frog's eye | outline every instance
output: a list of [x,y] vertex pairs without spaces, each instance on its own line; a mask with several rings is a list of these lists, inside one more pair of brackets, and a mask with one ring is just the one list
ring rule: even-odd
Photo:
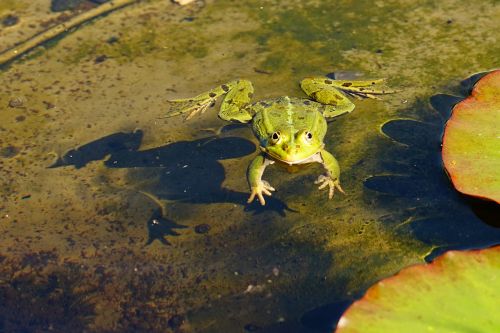
[[311,132],[306,131],[304,134],[306,141],[308,141],[308,142],[312,140],[313,136]]
[[280,140],[281,136],[280,132],[275,132],[271,135],[271,139],[273,143],[277,143]]

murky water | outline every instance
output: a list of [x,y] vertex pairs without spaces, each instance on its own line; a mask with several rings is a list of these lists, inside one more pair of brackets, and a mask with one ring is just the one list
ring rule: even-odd
[[[480,220],[468,200],[455,193],[441,167],[440,140],[446,113],[458,99],[440,93],[462,96],[458,82],[473,74],[497,67],[500,48],[498,31],[499,1],[480,1],[472,5],[464,1],[199,1],[182,8],[167,1],[141,1],[84,25],[7,65],[0,76],[0,330],[204,332],[331,332],[340,313],[374,282],[412,264],[423,262],[448,249],[477,248],[500,242],[500,230],[494,219]],[[181,117],[164,119],[168,98],[188,97],[238,77],[252,81],[256,89],[255,100],[283,95],[303,96],[297,84],[305,76],[332,73],[345,77],[387,77],[391,86],[402,91],[379,100],[356,101],[356,111],[330,122],[325,144],[340,162],[345,196],[338,194],[331,200],[313,184],[321,169],[314,166],[293,174],[271,166],[264,177],[279,189],[265,207],[245,204],[248,194],[245,172],[258,147],[249,127],[228,125],[219,135],[203,129],[226,125],[216,117],[216,108],[187,122]],[[71,15],[72,11],[50,12],[51,1],[0,0],[0,49],[5,49]],[[97,5],[89,3],[77,7],[83,11]]]

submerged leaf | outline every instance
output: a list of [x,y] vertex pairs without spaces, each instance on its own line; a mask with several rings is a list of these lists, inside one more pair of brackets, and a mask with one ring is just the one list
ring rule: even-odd
[[362,332],[477,332],[496,332],[500,326],[500,318],[497,314],[500,285],[500,245],[486,250],[464,251],[449,251],[430,264],[413,266],[403,270],[395,276],[381,281],[370,288],[362,299],[354,303],[344,314],[338,324],[337,333]]
[[462,193],[492,200],[500,204],[500,69],[488,74],[478,81],[474,87],[470,96],[455,106],[451,117],[448,121],[444,132],[442,156],[445,167],[456,189]]

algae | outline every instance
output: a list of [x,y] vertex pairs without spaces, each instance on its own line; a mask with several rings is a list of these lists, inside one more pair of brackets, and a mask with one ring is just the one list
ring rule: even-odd
[[[456,0],[436,2],[300,1],[217,1],[180,7],[165,1],[148,1],[101,18],[74,31],[21,62],[16,62],[0,74],[0,149],[9,157],[1,158],[0,259],[7,274],[21,274],[17,262],[29,254],[50,251],[57,254],[52,264],[76,263],[85,267],[82,289],[100,283],[103,289],[81,304],[86,317],[77,323],[92,331],[134,330],[163,331],[229,332],[258,327],[267,332],[310,332],[303,320],[313,309],[335,302],[349,302],[361,295],[372,283],[411,264],[422,262],[444,249],[477,246],[498,241],[498,230],[481,223],[462,200],[449,192],[433,154],[438,147],[421,146],[398,136],[398,123],[385,125],[396,119],[411,119],[430,127],[417,127],[416,135],[439,135],[441,122],[429,106],[429,98],[438,91],[455,92],[458,81],[472,73],[497,67],[498,44],[494,33],[500,8],[498,2],[482,1],[474,5]],[[217,138],[201,129],[222,127],[213,108],[201,117],[188,121],[178,118],[163,119],[168,99],[190,96],[240,76],[254,82],[256,99],[281,95],[302,96],[297,84],[303,76],[333,73],[349,77],[384,77],[401,92],[378,101],[355,101],[357,110],[330,123],[325,143],[340,162],[345,196],[338,195],[331,201],[312,184],[320,169],[313,167],[291,174],[271,167],[265,175],[279,190],[267,207],[245,205],[247,185],[243,175],[257,143],[247,128],[225,127]],[[67,163],[50,169],[66,152],[82,152],[84,164]],[[143,132],[140,142],[129,145],[127,135],[106,141],[114,133],[134,133]],[[24,108],[8,108],[9,101],[22,96]],[[211,228],[199,235],[194,228],[204,222]],[[402,192],[408,178],[420,183]],[[215,148],[208,155],[198,154],[203,146]],[[90,150],[74,149],[93,143]],[[188,228],[172,228],[168,221]],[[45,282],[50,272],[42,272]]]
[[11,0],[3,0],[0,4],[0,15],[3,16],[7,13],[12,12],[18,11],[26,8],[28,4],[21,2],[23,1]]

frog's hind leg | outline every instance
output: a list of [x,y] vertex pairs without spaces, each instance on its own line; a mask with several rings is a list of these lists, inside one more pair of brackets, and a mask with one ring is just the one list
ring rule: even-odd
[[227,93],[221,105],[218,116],[222,119],[228,121],[237,121],[243,123],[247,123],[253,118],[254,114],[249,106],[254,90],[252,83],[247,80],[238,80],[230,82],[232,83],[222,86],[227,92]]
[[167,112],[166,117],[171,117],[186,113],[189,113],[186,118],[187,120],[198,114],[204,113],[209,107],[214,105],[218,97],[222,96],[228,91],[223,88],[233,83],[231,82],[227,84],[219,86],[215,88],[191,98],[170,100],[168,102],[172,104],[171,109]]
[[385,80],[385,79],[361,81],[333,80],[326,77],[313,77],[303,79],[300,84],[302,89],[308,96],[318,102],[326,105],[325,110],[323,113],[325,117],[335,117],[351,111],[356,107],[345,94],[359,98],[377,98],[377,95],[392,93],[396,91],[378,88]]
[[323,112],[324,117],[335,117],[352,111],[356,106],[351,102],[347,96],[343,94],[340,90],[331,84],[332,80],[322,77],[316,77],[314,78],[306,78],[302,80],[300,84],[302,89],[309,97],[318,102],[325,105],[325,109]]
[[385,84],[386,80],[384,79],[375,79],[373,80],[362,80],[357,81],[343,80],[329,80],[332,82],[331,85],[344,92],[352,96],[359,98],[368,98],[379,99],[378,95],[382,95],[394,93],[396,92],[396,90],[388,89]]
[[226,95],[220,107],[219,116],[221,119],[229,121],[234,120],[242,122],[248,122],[253,116],[246,106],[248,106],[254,91],[251,82],[246,80],[234,80],[192,98],[172,100],[168,101],[174,105],[167,114],[167,117],[170,117],[185,113],[189,113],[186,119],[189,119],[198,114],[206,111],[208,107],[213,106],[219,97]]

